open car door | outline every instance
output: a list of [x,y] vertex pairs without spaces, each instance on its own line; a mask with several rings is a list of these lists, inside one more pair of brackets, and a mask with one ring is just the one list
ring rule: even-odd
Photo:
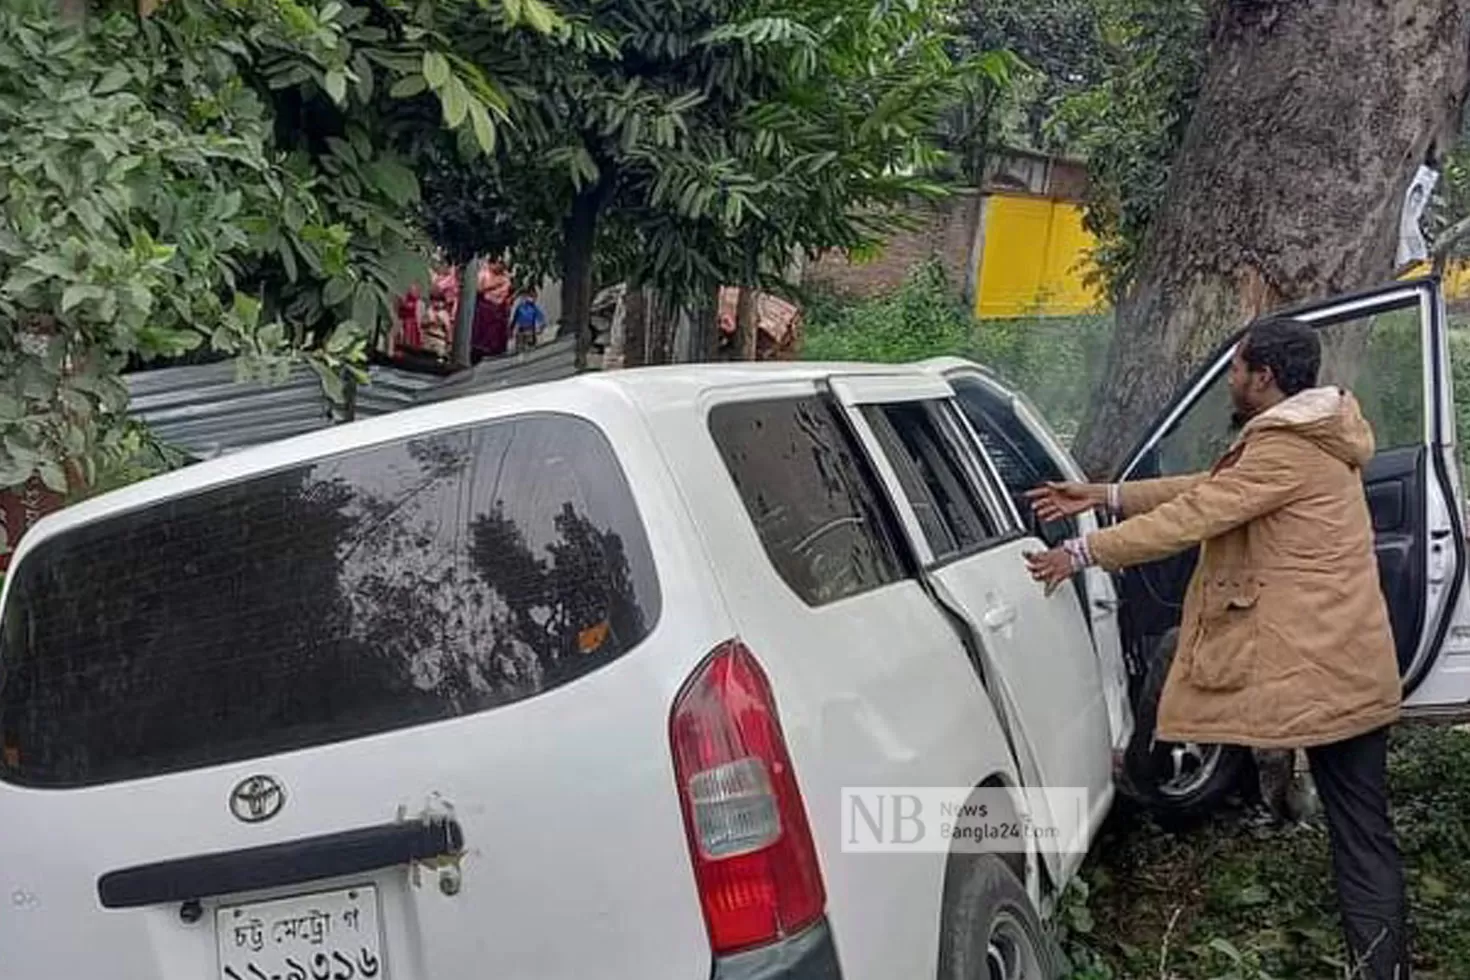
[[[1104,687],[1081,608],[1068,587],[1049,596],[1029,577],[1023,555],[1042,546],[1023,531],[1018,513],[995,475],[993,465],[954,400],[953,388],[939,376],[905,375],[834,375],[828,385],[847,413],[858,440],[884,485],[931,595],[959,626],[1028,787],[1084,789],[1087,813],[1050,812],[1047,822],[1061,834],[1063,846],[1044,848],[1040,856],[1054,881],[1065,882],[1073,876],[1113,799],[1109,722]],[[1052,801],[1044,796],[1032,802],[1049,807]]]
[[[1085,482],[1086,476],[1033,404],[1022,394],[984,366],[960,358],[944,357],[921,362],[917,367],[944,378],[954,390],[956,404],[968,420],[1016,508],[1027,533],[1053,547],[1068,538],[1088,534],[1098,528],[1098,516],[1090,511],[1061,522],[1044,524],[1036,518],[1024,493],[1044,483],[1054,481]],[[1133,730],[1128,678],[1118,624],[1119,603],[1113,579],[1101,568],[1090,567],[1073,578],[1073,585],[1091,634],[1103,682],[1114,749],[1120,753],[1127,745]]]
[[[1375,432],[1378,452],[1363,473],[1374,528],[1381,585],[1389,611],[1405,693],[1406,715],[1460,714],[1470,703],[1470,611],[1465,600],[1466,544],[1446,315],[1438,280],[1422,279],[1395,283],[1366,292],[1278,311],[1319,328],[1324,353],[1319,383],[1352,389]],[[1228,365],[1244,329],[1222,346],[1144,439],[1120,472],[1121,481],[1183,474],[1208,469],[1231,442],[1231,404],[1226,383]],[[1180,620],[1183,595],[1198,552],[1192,551],[1167,560],[1131,569],[1120,575],[1126,641],[1145,657]]]

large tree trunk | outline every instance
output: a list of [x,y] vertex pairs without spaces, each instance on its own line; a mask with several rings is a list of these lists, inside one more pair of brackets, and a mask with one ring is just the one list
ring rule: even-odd
[[1373,285],[1391,277],[1403,195],[1418,165],[1436,160],[1454,138],[1466,94],[1470,53],[1470,0],[1221,0],[1215,12],[1201,93],[1165,190],[1166,199],[1144,241],[1135,282],[1117,309],[1117,326],[1104,376],[1078,440],[1078,459],[1095,476],[1111,472],[1179,386],[1224,336],[1257,316],[1283,304]]

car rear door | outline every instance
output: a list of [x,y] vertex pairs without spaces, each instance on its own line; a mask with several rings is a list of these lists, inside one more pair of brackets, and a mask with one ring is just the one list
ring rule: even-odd
[[1052,811],[1048,819],[1069,839],[1042,852],[1055,881],[1067,881],[1086,851],[1085,845],[1111,804],[1111,741],[1102,681],[1085,622],[1070,585],[1049,597],[1030,578],[1022,555],[1043,545],[1022,532],[1018,516],[966,428],[950,387],[943,379],[922,376],[876,377],[834,377],[831,387],[848,412],[859,437],[890,492],[925,577],[937,599],[962,620],[978,654],[985,683],[1006,722],[1028,786],[1085,790],[1088,812],[1076,815]]
[[[710,975],[710,953],[670,762],[668,708],[686,672],[730,630],[682,555],[679,497],[650,468],[658,457],[634,412],[604,419],[546,411],[397,436],[398,430],[465,411],[448,405],[364,424],[385,441],[359,448],[304,453],[294,442],[187,470],[122,492],[132,506],[86,503],[26,538],[7,585],[0,633],[0,973],[9,980],[96,976],[143,980],[423,980],[466,976],[546,977]],[[304,440],[311,447],[335,445],[361,431],[355,425]]]
[[[1381,584],[1389,610],[1409,715],[1460,711],[1470,702],[1470,611],[1465,600],[1466,542],[1446,316],[1438,281],[1423,278],[1277,312],[1314,325],[1322,338],[1323,358],[1320,383],[1345,386],[1355,393],[1376,434],[1377,452],[1363,474],[1373,522]],[[1178,475],[1208,469],[1231,440],[1231,405],[1225,378],[1242,330],[1223,345],[1140,443],[1118,475],[1123,481]],[[1121,577],[1131,641],[1144,646],[1178,623],[1184,591],[1198,550],[1126,571]]]

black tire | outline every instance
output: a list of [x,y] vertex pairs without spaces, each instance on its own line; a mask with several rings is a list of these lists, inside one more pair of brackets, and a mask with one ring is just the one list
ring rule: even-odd
[[1134,705],[1135,729],[1124,759],[1118,787],[1124,794],[1165,820],[1193,820],[1214,810],[1236,789],[1251,760],[1249,751],[1240,746],[1155,742],[1154,737],[1159,701],[1177,648],[1178,630],[1172,630],[1161,638],[1149,664]]
[[947,887],[943,913],[939,969],[939,980],[1055,980],[1060,975],[1055,948],[1024,888],[1007,865],[996,855],[980,854],[957,863]]

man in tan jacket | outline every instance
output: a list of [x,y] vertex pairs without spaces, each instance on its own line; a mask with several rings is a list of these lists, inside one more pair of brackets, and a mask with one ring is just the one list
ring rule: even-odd
[[1161,696],[1156,731],[1158,739],[1306,750],[1327,822],[1349,954],[1363,980],[1406,980],[1409,976],[1402,863],[1389,818],[1386,782],[1387,726],[1398,718],[1401,688],[1389,619],[1380,586],[1361,469],[1374,454],[1374,435],[1350,392],[1317,385],[1321,345],[1313,327],[1280,318],[1254,325],[1236,349],[1228,380],[1240,435],[1209,473],[1118,485],[1051,484],[1030,494],[1039,517],[1053,521],[1093,507],[1108,507],[1125,520],[1027,559],[1033,576],[1052,589],[1088,564],[1116,570],[1164,558],[1200,545],[1199,559],[1185,597],[1176,653]]

